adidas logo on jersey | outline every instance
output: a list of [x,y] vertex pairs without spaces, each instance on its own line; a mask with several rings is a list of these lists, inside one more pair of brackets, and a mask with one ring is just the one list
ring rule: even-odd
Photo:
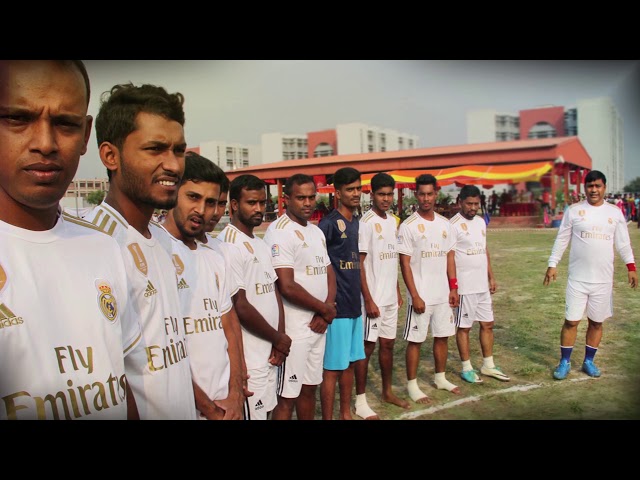
[[18,317],[4,304],[0,304],[0,329],[5,327],[16,326],[24,323],[23,319],[22,317]]
[[257,257],[254,256],[253,263],[259,263],[259,259],[258,261]]
[[412,328],[412,330],[418,330],[417,324],[416,326],[415,324]]
[[265,407],[262,401],[260,400],[259,399],[255,406],[255,410],[259,410]]
[[289,377],[289,382],[296,383],[298,382],[297,376],[295,374]]
[[187,283],[183,277],[178,283],[178,289],[190,288],[188,284]]
[[149,297],[156,294],[158,292],[157,290],[149,280],[144,294],[145,297]]
[[308,248],[308,246],[305,241],[304,243],[303,241],[302,248]]
[[373,323],[371,327],[373,329],[377,329],[378,327],[377,328],[377,323]]
[[384,240],[384,237],[381,235],[379,235],[378,238],[378,240]]

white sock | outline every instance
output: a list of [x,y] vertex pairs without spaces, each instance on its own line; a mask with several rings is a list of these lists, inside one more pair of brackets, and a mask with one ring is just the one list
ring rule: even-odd
[[493,361],[493,356],[488,356],[490,357],[484,357],[483,360],[483,366],[487,368],[495,368],[494,359]]
[[425,393],[420,390],[417,383],[417,379],[409,380],[407,384],[407,388],[410,398],[415,402],[422,398],[429,397]]
[[451,391],[456,388],[457,388],[457,386],[449,382],[445,377],[445,372],[440,372],[442,373],[435,373],[435,377],[434,384],[435,382],[437,388],[440,389],[445,389],[449,391]]
[[355,406],[355,414],[362,418],[366,419],[370,417],[377,416],[377,415],[369,406],[366,399],[366,394],[362,393],[364,394],[356,395]]
[[468,371],[473,370],[473,368],[470,360],[466,360],[468,361],[462,361],[462,370],[464,371]]

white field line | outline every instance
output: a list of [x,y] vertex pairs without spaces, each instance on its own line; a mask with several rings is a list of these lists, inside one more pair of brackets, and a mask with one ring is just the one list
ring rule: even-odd
[[[408,420],[435,413],[439,411],[452,408],[472,402],[480,401],[485,397],[493,396],[503,394],[522,392],[542,388],[561,386],[574,382],[590,381],[591,380],[596,381],[599,379],[588,377],[582,377],[561,381],[555,381],[550,383],[530,384],[515,386],[504,389],[491,391],[483,394],[466,397],[440,405],[427,408],[421,410],[404,413],[395,418],[395,420]],[[607,374],[607,378],[625,378],[624,375]]]

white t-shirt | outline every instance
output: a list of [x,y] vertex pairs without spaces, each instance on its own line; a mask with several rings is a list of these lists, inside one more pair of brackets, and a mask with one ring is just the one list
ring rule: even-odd
[[52,230],[42,231],[25,230],[0,221],[0,419],[127,419],[124,354],[128,354],[140,341],[140,331],[128,296],[126,271],[117,243],[82,220],[62,214]]
[[[451,250],[453,237],[448,219],[436,213],[433,221],[428,221],[422,218],[417,211],[400,224],[398,239],[398,253],[411,256],[410,265],[416,288],[426,305],[434,305],[442,303],[448,303],[449,289],[447,271],[447,253]],[[411,302],[411,297],[408,293],[408,301]]]
[[[287,215],[283,215],[274,222],[270,224],[265,234],[264,239],[271,252],[271,259],[274,269],[283,268],[293,268],[294,280],[315,298],[323,302],[327,299],[328,291],[327,268],[331,263],[327,251],[324,233],[315,225],[309,222],[305,227],[291,220]],[[298,339],[318,335],[308,327],[315,313],[300,306],[292,303],[283,297],[282,300],[284,308],[286,333],[291,339]]]
[[224,259],[225,265],[225,287],[230,297],[233,297],[237,292],[238,286],[231,268],[230,256],[227,252],[228,248],[228,244],[224,243],[219,237],[214,237],[208,234],[209,237],[206,245],[213,249],[216,252]]
[[359,233],[359,253],[366,253],[364,264],[366,282],[372,297],[378,307],[392,305],[397,303],[397,290],[393,281],[398,278],[398,254],[397,249],[398,245],[397,226],[396,220],[390,213],[383,219],[371,209],[360,218]]
[[167,232],[157,224],[149,223],[150,236],[149,240],[128,224],[124,218],[112,207],[104,202],[90,213],[86,219],[115,238],[120,245],[129,281],[130,297],[142,329],[142,346],[126,357],[125,366],[128,380],[133,391],[141,419],[196,419],[195,404],[188,353],[177,286],[176,271],[170,255],[171,239]]
[[[279,314],[275,283],[277,275],[271,264],[271,256],[269,248],[263,239],[257,236],[251,238],[232,225],[228,223],[219,235],[220,239],[228,244],[227,251],[234,276],[239,289],[245,290],[247,300],[264,318],[274,329],[278,330]],[[272,348],[272,344],[248,331],[241,325],[245,359],[247,369],[256,369],[270,366],[269,359]]]
[[489,292],[488,271],[488,261],[486,251],[486,222],[481,216],[476,216],[471,220],[466,219],[459,212],[450,219],[452,230],[455,251],[456,273],[459,287],[457,292],[461,295]]
[[571,205],[564,213],[548,263],[548,267],[557,267],[567,246],[571,243],[569,258],[568,278],[587,283],[609,283],[613,281],[614,265],[614,245],[625,264],[634,263],[634,256],[632,250],[626,221],[619,208],[606,202],[596,208],[585,200]]
[[198,242],[196,250],[192,250],[181,241],[172,237],[172,256],[178,277],[178,289],[182,307],[184,327],[188,346],[192,377],[195,382],[211,400],[221,400],[227,397],[230,373],[230,364],[227,339],[222,324],[222,316],[231,310],[231,300],[224,285],[225,271],[223,258],[206,245]]

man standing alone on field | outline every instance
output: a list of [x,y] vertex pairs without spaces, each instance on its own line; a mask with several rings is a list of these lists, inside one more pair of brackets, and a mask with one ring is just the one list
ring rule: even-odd
[[592,377],[599,377],[602,373],[593,361],[603,334],[603,322],[613,315],[613,301],[614,247],[628,268],[628,281],[633,290],[637,287],[638,279],[626,221],[622,212],[618,207],[605,202],[606,178],[602,172],[594,170],[586,175],[584,183],[587,196],[586,200],[572,205],[565,211],[548,263],[548,268],[543,282],[545,286],[556,279],[557,267],[567,246],[571,242],[566,293],[565,320],[561,332],[561,360],[553,374],[554,378],[560,380],[566,378],[571,368],[570,359],[577,334],[578,325],[582,318],[586,309],[588,321],[586,336],[585,356],[582,367],[583,371]]

